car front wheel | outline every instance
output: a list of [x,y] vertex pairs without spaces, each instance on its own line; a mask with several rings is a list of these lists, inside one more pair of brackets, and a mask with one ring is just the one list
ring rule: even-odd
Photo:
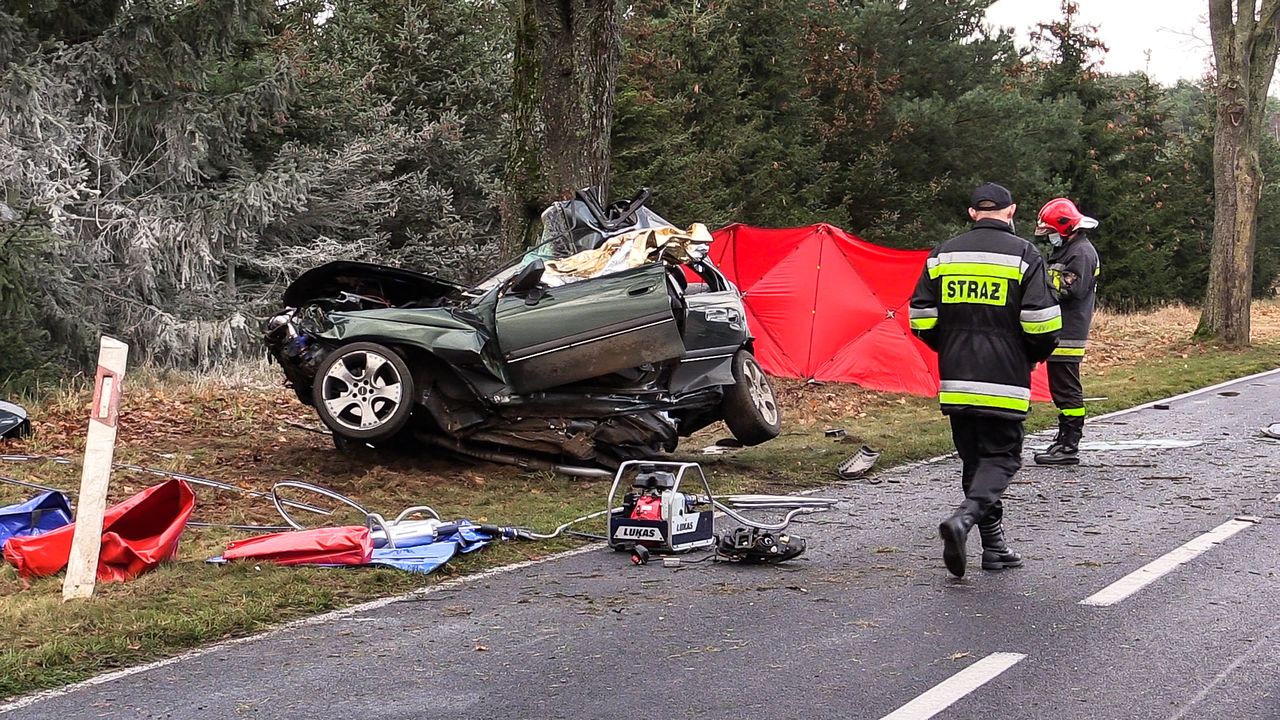
[[778,405],[769,379],[751,353],[741,349],[734,357],[733,366],[734,385],[726,387],[722,407],[724,421],[736,439],[748,446],[757,445],[777,437],[781,429],[781,410]]
[[327,356],[318,369],[313,388],[314,405],[322,421],[339,437],[366,442],[387,439],[399,432],[408,421],[413,409],[414,387],[412,375],[405,361],[394,351],[378,343],[358,342],[339,347]]

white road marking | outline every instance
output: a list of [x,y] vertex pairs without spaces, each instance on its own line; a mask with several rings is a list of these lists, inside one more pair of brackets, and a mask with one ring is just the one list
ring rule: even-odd
[[1158,404],[1168,404],[1199,395],[1206,394],[1234,385],[1275,375],[1280,374],[1280,367],[1251,375],[1226,381],[1207,387],[1194,390],[1167,398],[1152,401],[1129,408],[1119,410],[1092,418],[1090,420],[1099,420],[1121,416],[1137,412],[1151,408]]
[[[1181,720],[1200,704],[1206,697],[1242,665],[1259,651],[1272,651],[1275,646],[1268,642],[1254,642],[1251,648],[1238,656],[1225,668],[1216,675],[1213,680],[1198,693],[1178,712],[1169,719],[1171,720]],[[1280,624],[1276,624],[1263,633],[1264,638],[1280,631]]]
[[401,595],[379,599],[361,604],[291,621],[265,632],[217,643],[168,658],[99,675],[84,681],[58,688],[38,692],[0,705],[0,715],[50,699],[88,688],[206,655],[225,648],[266,639],[297,628],[314,626],[368,612],[399,602],[418,598],[510,572],[601,549],[602,545],[593,543],[585,546],[533,560],[523,561],[423,587]]
[[926,720],[933,717],[981,686],[998,676],[1025,658],[1026,654],[998,652],[985,657],[927,691],[899,709],[885,716],[881,720]]
[[1078,604],[1101,607],[1115,605],[1182,565],[1192,560],[1241,531],[1257,524],[1257,519],[1238,519],[1231,520],[1169,552],[1083,600]]

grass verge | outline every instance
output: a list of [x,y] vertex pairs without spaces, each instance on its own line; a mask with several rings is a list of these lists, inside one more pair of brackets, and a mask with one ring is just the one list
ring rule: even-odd
[[[62,604],[59,577],[24,582],[11,567],[0,568],[0,697],[9,697],[80,680],[105,671],[169,656],[187,649],[254,632],[290,620],[517,561],[538,558],[575,545],[575,541],[497,545],[456,560],[428,578],[382,569],[338,570],[247,565],[213,566],[202,562],[244,532],[192,528],[185,534],[180,559],[130,583],[103,585],[91,601]],[[430,503],[444,515],[547,528],[603,506],[608,483],[428,457],[336,454],[325,437],[300,430],[290,424],[315,422],[288,394],[266,383],[224,382],[169,376],[133,383],[126,394],[117,458],[260,489],[286,477],[302,478],[340,491],[385,514],[413,504]],[[700,457],[718,491],[789,490],[831,483],[835,465],[864,443],[883,451],[881,468],[951,450],[948,426],[931,399],[875,393],[845,386],[778,381],[787,420],[782,438],[729,456]],[[1127,354],[1106,343],[1099,363],[1085,365],[1086,396],[1107,398],[1089,403],[1094,415],[1280,366],[1280,332],[1269,334],[1251,349],[1232,350],[1185,343],[1176,336],[1135,343],[1140,321],[1120,335],[1136,350]],[[4,452],[78,456],[88,399],[83,388],[68,387],[31,406],[39,433],[27,441],[5,445]],[[197,519],[214,522],[278,523],[269,502],[197,487]],[[22,463],[0,467],[0,474],[62,488],[77,487],[77,468],[46,463]],[[155,479],[120,472],[113,478],[113,499],[124,498]],[[1051,425],[1056,415],[1050,406],[1037,406],[1028,424],[1030,431]],[[0,483],[0,505],[27,497],[30,491]],[[688,451],[711,444],[722,430],[710,429],[686,443]],[[1102,320],[1104,343],[1108,330],[1134,320]],[[842,427],[847,436],[836,441],[824,433]]]

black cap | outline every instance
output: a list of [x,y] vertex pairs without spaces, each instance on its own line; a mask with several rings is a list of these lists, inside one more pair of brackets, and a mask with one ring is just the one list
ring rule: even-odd
[[991,211],[1004,209],[1013,204],[1012,195],[1008,189],[998,184],[988,182],[976,188],[971,195],[970,208],[981,211]]

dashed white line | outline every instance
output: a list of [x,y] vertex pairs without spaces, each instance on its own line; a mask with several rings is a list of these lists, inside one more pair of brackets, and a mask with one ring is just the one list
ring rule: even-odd
[[1171,551],[1081,601],[1081,605],[1103,607],[1117,604],[1180,566],[1192,560],[1241,531],[1258,524],[1256,518],[1238,518],[1227,522]]
[[1025,658],[1026,654],[998,652],[985,657],[927,691],[899,709],[885,716],[881,720],[926,720],[933,717],[981,686],[998,676]]
[[[1203,700],[1246,662],[1260,651],[1270,651],[1274,649],[1274,644],[1267,642],[1255,642],[1252,647],[1238,656],[1225,668],[1221,671],[1177,713],[1169,720],[1181,720],[1196,708]],[[1280,623],[1271,627],[1263,633],[1263,638],[1276,634],[1280,629]]]

